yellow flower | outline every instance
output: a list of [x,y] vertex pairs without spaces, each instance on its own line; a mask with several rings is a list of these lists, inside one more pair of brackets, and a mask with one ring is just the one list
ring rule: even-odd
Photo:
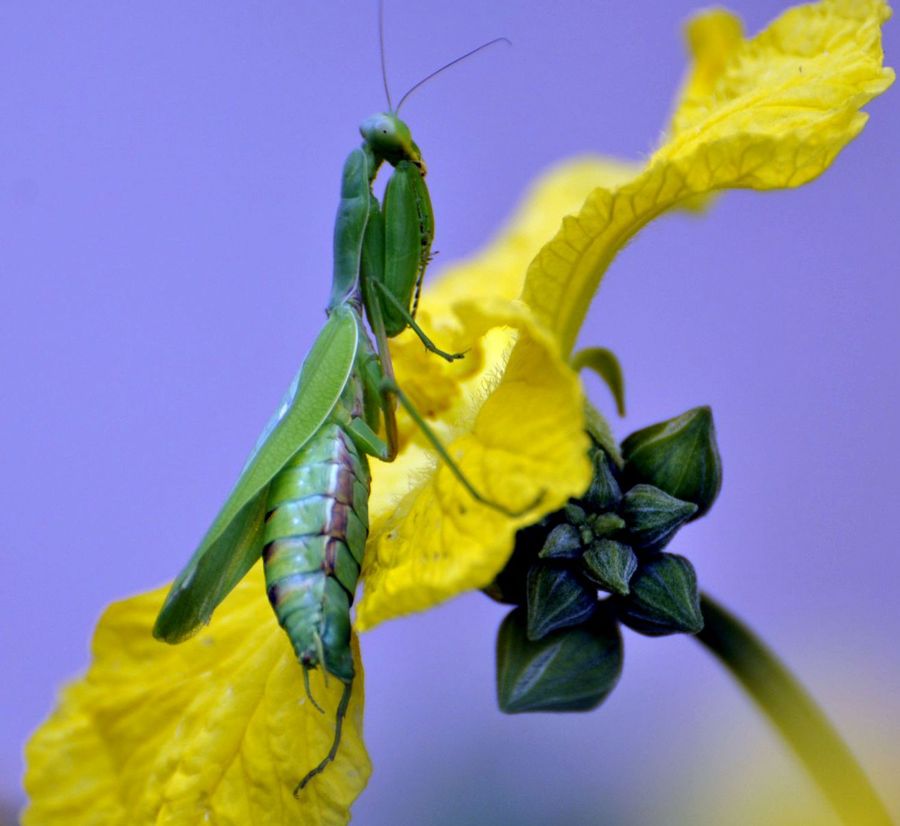
[[[359,631],[490,583],[511,553],[515,531],[582,492],[588,481],[583,394],[567,362],[591,299],[613,257],[642,226],[670,208],[694,206],[727,187],[767,189],[798,186],[821,174],[866,122],[860,107],[889,86],[894,75],[882,66],[880,28],[891,12],[882,0],[827,0],[790,10],[756,38],[745,40],[738,19],[719,10],[696,17],[687,30],[694,62],[675,110],[668,138],[640,168],[588,157],[562,166],[538,183],[508,228],[485,253],[455,268],[423,297],[422,322],[444,346],[469,348],[469,358],[452,366],[422,355],[418,341],[400,336],[393,349],[399,381],[415,399],[469,477],[489,496],[515,508],[543,496],[528,516],[512,519],[476,504],[409,423],[401,421],[404,449],[394,464],[374,463],[370,537],[355,625]],[[327,711],[323,716],[309,704],[286,637],[276,630],[257,568],[232,592],[203,633],[176,647],[154,642],[149,632],[164,595],[160,590],[113,605],[102,617],[93,644],[93,663],[85,677],[64,690],[58,708],[27,745],[29,806],[24,824],[344,823],[371,770],[361,735],[363,688],[360,664],[341,746],[335,762],[294,800],[293,786],[329,749],[341,686],[316,675],[312,689]]]
[[622,185],[594,189],[576,214],[568,216],[554,239],[544,245],[528,269],[523,297],[561,340],[564,354],[570,351],[591,299],[615,254],[648,222],[673,207],[714,192],[732,188],[769,189],[800,186],[821,174],[845,145],[861,131],[868,117],[859,109],[893,83],[893,72],[882,67],[881,26],[891,14],[884,0],[825,0],[789,10],[759,35],[747,41],[742,38],[740,20],[725,11],[715,11],[694,19],[687,30],[696,61],[675,113],[669,135],[639,175]]

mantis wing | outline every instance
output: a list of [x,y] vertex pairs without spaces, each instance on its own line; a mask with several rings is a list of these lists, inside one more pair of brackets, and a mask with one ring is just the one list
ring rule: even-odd
[[200,625],[208,622],[214,610],[249,570],[260,555],[268,485],[291,457],[317,432],[334,408],[353,370],[359,338],[359,324],[353,309],[341,306],[333,311],[310,351],[279,409],[264,430],[239,477],[237,483],[189,562],[175,580],[152,630],[155,637],[174,644],[192,634]]

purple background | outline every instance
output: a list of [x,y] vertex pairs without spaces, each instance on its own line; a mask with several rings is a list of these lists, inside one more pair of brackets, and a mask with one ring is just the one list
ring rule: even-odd
[[[329,286],[331,233],[341,162],[357,140],[357,122],[383,105],[373,2],[11,2],[0,5],[0,357],[2,361],[2,674],[0,685],[0,797],[10,813],[20,804],[20,751],[27,734],[48,713],[59,685],[85,667],[91,629],[106,602],[163,583],[178,570],[216,509],[321,323]],[[783,654],[838,721],[899,814],[900,727],[896,515],[900,494],[898,308],[900,118],[893,90],[870,106],[873,122],[821,180],[794,193],[729,193],[704,220],[677,215],[651,226],[616,262],[584,329],[584,341],[614,347],[626,368],[630,416],[615,425],[619,434],[706,402],[715,410],[727,478],[712,516],[683,532],[672,548],[693,558],[704,586],[743,615]],[[773,787],[822,807],[808,783],[727,676],[690,638],[647,640],[627,633],[625,674],[610,700],[591,716],[502,717],[494,701],[493,642],[504,609],[473,593],[435,611],[384,626],[363,638],[367,685],[366,733],[376,771],[354,814],[364,824],[708,822],[757,821],[732,801],[735,782],[767,767]],[[679,28],[697,0],[427,3],[387,0],[386,38],[394,96],[438,64],[499,33],[516,44],[481,55],[419,92],[403,111],[427,159],[438,228],[434,270],[484,244],[536,172],[569,154],[591,150],[637,159],[654,148],[685,64]],[[786,3],[746,0],[731,3],[756,31]],[[887,27],[887,57],[900,55],[900,26]],[[608,413],[608,396],[593,384],[590,391]]]

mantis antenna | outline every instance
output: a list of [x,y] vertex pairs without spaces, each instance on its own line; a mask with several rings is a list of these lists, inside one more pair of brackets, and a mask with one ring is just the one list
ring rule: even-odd
[[385,56],[384,39],[384,4],[383,0],[378,0],[378,23],[381,69],[384,87],[389,111],[394,111],[391,99],[387,77]]
[[499,43],[505,43],[511,46],[511,41],[505,37],[498,37],[484,43],[440,67],[412,86],[402,97],[396,108],[393,107],[387,76],[384,40],[384,0],[378,0],[378,24],[381,70],[384,88],[388,105],[388,111],[398,114],[403,104],[410,96],[414,92],[430,80],[445,70],[487,48]]
[[412,86],[401,98],[394,112],[398,113],[403,104],[413,93],[427,82],[445,70],[470,57],[481,51],[499,43],[504,43],[511,46],[511,41],[505,37],[498,37],[484,43],[440,67],[432,72]]

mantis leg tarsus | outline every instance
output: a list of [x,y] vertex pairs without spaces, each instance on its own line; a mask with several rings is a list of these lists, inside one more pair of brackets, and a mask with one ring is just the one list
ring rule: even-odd
[[343,721],[346,715],[352,691],[352,680],[344,684],[344,689],[337,709],[335,721],[335,735],[329,752],[318,765],[307,773],[299,782],[294,789],[293,793],[296,798],[311,780],[323,771],[335,758],[341,741]]

